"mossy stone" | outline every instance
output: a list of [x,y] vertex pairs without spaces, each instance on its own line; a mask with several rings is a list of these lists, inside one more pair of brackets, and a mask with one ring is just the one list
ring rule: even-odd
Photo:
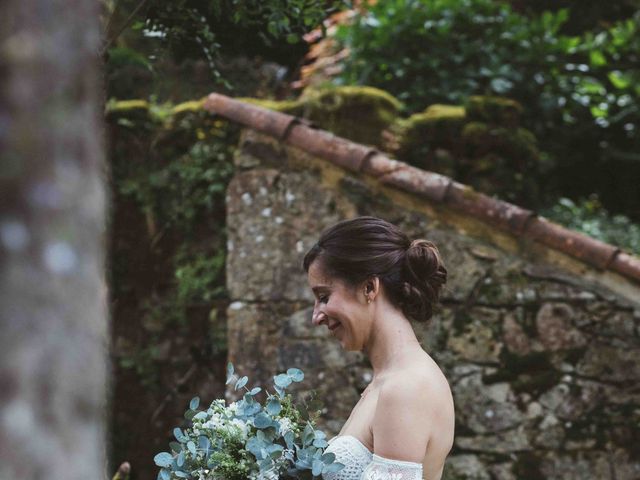
[[358,143],[382,147],[383,132],[391,126],[396,120],[402,107],[400,102],[388,93],[372,87],[356,86],[345,86],[331,88],[307,89],[300,99],[302,110],[302,116],[322,128]]
[[466,120],[466,116],[464,107],[450,105],[434,104],[423,112],[415,114],[406,119],[399,120],[393,127],[393,131],[397,138],[398,143],[396,153],[399,158],[419,167],[434,168],[428,164],[428,156],[437,149],[446,149],[455,153],[459,144],[461,132]]
[[371,145],[382,148],[383,138],[383,132],[395,122],[402,107],[401,103],[391,95],[381,90],[372,87],[358,86],[345,86],[341,87],[326,87],[314,89],[308,88],[298,100],[274,101],[276,100],[243,98],[239,100],[276,111],[308,119],[320,128],[327,130],[337,135],[359,143]]
[[478,121],[510,127],[514,128],[518,126],[523,110],[522,106],[518,102],[504,97],[484,96],[470,96],[466,105],[467,118],[472,121]]

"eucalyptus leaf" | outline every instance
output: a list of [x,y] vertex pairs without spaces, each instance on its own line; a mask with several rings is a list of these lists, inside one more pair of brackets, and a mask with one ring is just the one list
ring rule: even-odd
[[175,429],[174,427],[173,433],[177,441],[183,443],[187,441],[188,441],[188,437],[184,434],[180,428],[176,427]]
[[169,467],[173,461],[173,457],[174,456],[169,453],[165,452],[161,452],[154,457],[154,461],[157,466],[164,467]]
[[335,461],[336,455],[332,452],[326,452],[328,453],[324,453],[321,457],[321,459],[324,463],[329,464],[333,463]]
[[211,443],[208,437],[204,436],[200,436],[199,439],[198,445],[201,450],[205,453],[205,457],[209,455],[211,451]]
[[196,447],[194,442],[193,441],[189,441],[187,444],[187,449],[193,454],[191,455],[196,455]]
[[291,377],[291,379],[295,382],[301,382],[304,378],[304,374],[300,369],[294,368],[289,368],[287,371],[287,375]]
[[197,396],[191,399],[193,400],[190,401],[189,408],[192,410],[194,410],[198,408],[200,401],[199,397]]
[[248,376],[244,376],[238,380],[235,385],[235,390],[239,390],[238,389],[243,387],[247,384],[248,380]]
[[289,386],[292,382],[292,380],[290,376],[286,374],[280,374],[274,377],[274,381],[275,385],[281,388],[285,388]]
[[207,412],[202,411],[197,413],[196,413],[193,418],[194,419],[198,419],[202,420],[207,418],[208,416]]
[[263,389],[260,387],[254,387],[250,392],[251,395],[255,395],[261,391]]
[[328,442],[324,439],[315,439],[312,444],[314,447],[321,448],[325,448],[327,445],[328,447]]
[[294,440],[294,434],[292,431],[288,431],[284,436],[284,439],[288,449],[292,449],[293,448]]
[[277,398],[272,398],[267,402],[266,409],[267,413],[274,416],[278,414],[282,410],[282,406],[280,402]]
[[272,426],[273,422],[273,421],[268,415],[263,412],[260,412],[254,419],[254,425],[256,428],[261,429],[266,428]]
[[159,473],[159,478],[162,480],[170,480],[170,473],[168,469],[162,468]]
[[339,462],[335,462],[333,463],[325,466],[323,470],[323,473],[334,473],[339,471],[346,467],[345,466],[345,465]]
[[312,474],[315,476],[320,476],[325,465],[321,460],[317,459],[315,459],[312,464]]

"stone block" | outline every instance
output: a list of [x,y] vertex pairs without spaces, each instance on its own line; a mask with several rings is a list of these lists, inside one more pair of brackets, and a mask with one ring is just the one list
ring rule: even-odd
[[467,480],[491,480],[491,478],[487,472],[486,465],[480,461],[476,455],[454,455],[449,457],[446,461],[443,473],[442,480],[458,480],[462,479]]
[[564,350],[584,346],[587,341],[584,335],[572,325],[572,320],[575,316],[574,308],[566,303],[544,303],[538,311],[536,317],[536,326],[539,339],[546,349],[551,351]]
[[[229,185],[227,194],[228,232],[227,285],[232,299],[273,301],[278,300],[313,300],[302,265],[303,256],[315,242],[324,227],[339,220],[332,206],[332,193],[319,187],[319,179],[312,171],[284,173],[269,169],[259,169],[237,174]],[[306,205],[314,205],[313,211]]]
[[469,361],[485,363],[498,362],[503,345],[496,336],[495,331],[499,328],[500,316],[500,311],[481,307],[476,307],[469,310],[466,314],[472,321],[458,328],[462,331],[456,334],[456,328],[448,338],[447,347],[459,357],[464,360]]

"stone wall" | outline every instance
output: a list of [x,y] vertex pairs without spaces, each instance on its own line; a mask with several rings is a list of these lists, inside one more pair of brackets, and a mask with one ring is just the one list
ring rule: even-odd
[[228,237],[227,283],[232,302],[228,311],[229,358],[239,371],[249,376],[252,384],[272,386],[271,376],[294,366],[306,372],[300,395],[316,389],[325,405],[320,425],[331,435],[337,433],[371,377],[371,366],[360,352],[347,352],[322,329],[311,329],[312,296],[300,263],[323,229],[339,220],[359,215],[376,215],[397,224],[412,237],[429,238],[437,243],[450,273],[441,308],[429,328],[414,324],[419,340],[447,375],[454,394],[457,421],[455,446],[445,468],[445,479],[605,479],[628,480],[640,478],[640,318],[640,287],[609,288],[621,279],[604,276],[572,260],[525,241],[518,242],[491,229],[397,191],[380,187],[371,179],[355,176],[250,130],[244,132],[235,160],[238,170],[227,191]]

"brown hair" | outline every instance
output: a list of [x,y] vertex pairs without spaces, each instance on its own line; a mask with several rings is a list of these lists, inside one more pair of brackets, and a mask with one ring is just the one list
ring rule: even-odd
[[392,304],[400,309],[408,319],[425,323],[433,316],[433,309],[439,298],[440,292],[447,279],[447,272],[437,248],[432,242],[422,239],[412,240],[396,226],[377,217],[365,216],[339,222],[323,231],[318,241],[306,254],[303,260],[303,267],[306,273],[314,260],[319,260],[322,268],[327,275],[339,278],[353,287],[374,276],[379,278]]

